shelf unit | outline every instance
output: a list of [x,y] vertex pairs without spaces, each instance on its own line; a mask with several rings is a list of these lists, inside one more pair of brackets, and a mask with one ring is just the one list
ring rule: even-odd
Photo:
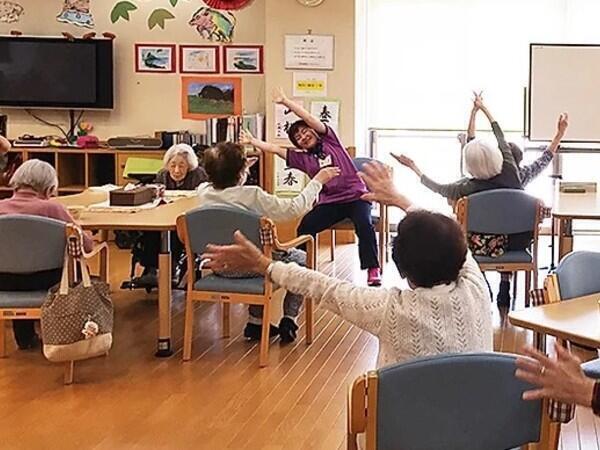
[[[20,155],[23,161],[34,159],[40,159],[49,163],[56,169],[59,182],[58,195],[67,195],[82,192],[88,187],[109,184],[124,185],[129,181],[123,177],[123,171],[128,158],[133,157],[143,158],[162,159],[164,155],[165,150],[142,150],[102,148],[85,149],[71,148],[53,148],[13,147],[8,154],[9,162]],[[258,180],[259,184],[264,187],[264,180],[269,178],[264,175],[264,160],[259,152],[251,152],[248,156],[259,156],[259,162],[253,166],[253,178]],[[12,189],[5,184],[9,180],[4,180],[4,184],[0,184],[0,197],[10,196]]]

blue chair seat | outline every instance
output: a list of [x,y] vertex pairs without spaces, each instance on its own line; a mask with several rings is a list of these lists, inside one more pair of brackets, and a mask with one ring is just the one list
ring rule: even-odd
[[251,294],[259,295],[264,294],[264,277],[246,278],[230,278],[222,277],[210,274],[211,275],[204,276],[194,284],[194,290],[220,292]]
[[582,364],[582,369],[586,375],[592,378],[596,379],[600,379],[600,358]]
[[44,291],[0,291],[0,308],[8,309],[9,308],[40,308],[41,306],[47,298],[48,290]]
[[474,257],[477,262],[481,264],[492,264],[496,263],[500,264],[511,263],[532,263],[532,257],[530,253],[524,249],[520,251],[511,251],[505,252],[502,256],[498,257],[494,257],[482,256],[475,255]]

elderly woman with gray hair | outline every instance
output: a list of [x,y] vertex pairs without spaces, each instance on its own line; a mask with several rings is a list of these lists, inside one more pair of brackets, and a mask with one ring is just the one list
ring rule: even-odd
[[[23,214],[46,217],[69,223],[76,222],[64,206],[50,199],[56,195],[58,183],[55,169],[48,163],[37,159],[33,159],[25,162],[16,170],[10,181],[10,185],[14,190],[13,196],[8,199],[0,200],[0,215],[17,214]],[[62,269],[57,269],[29,274],[16,274],[0,273],[0,290],[21,291],[44,290],[49,288],[60,281]],[[39,340],[35,332],[33,320],[12,321],[16,341],[20,349],[27,349],[35,347]],[[84,245],[87,252],[93,248],[92,240],[88,235],[84,235]]]
[[[208,180],[206,172],[199,164],[198,159],[192,148],[186,144],[177,144],[170,147],[163,157],[163,167],[156,176],[154,182],[164,185],[167,190],[194,190],[202,183]],[[135,256],[144,268],[142,276],[133,280],[134,285],[148,288],[158,286],[158,256],[160,249],[160,232],[144,232],[139,243],[139,248],[134,248]],[[176,235],[172,232],[171,243],[172,267],[175,275],[182,270],[180,262],[184,252],[183,246]],[[177,284],[177,276],[174,276],[174,284]]]

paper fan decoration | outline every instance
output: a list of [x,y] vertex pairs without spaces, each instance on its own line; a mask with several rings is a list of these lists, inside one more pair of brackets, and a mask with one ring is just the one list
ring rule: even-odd
[[226,10],[236,10],[241,9],[245,7],[250,4],[252,0],[203,0],[208,6],[215,9]]

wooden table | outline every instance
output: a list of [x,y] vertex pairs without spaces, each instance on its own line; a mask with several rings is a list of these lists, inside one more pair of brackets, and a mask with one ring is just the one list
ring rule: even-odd
[[517,311],[509,312],[509,319],[511,324],[532,330],[541,333],[550,335],[589,347],[600,348],[600,315],[599,294],[592,295],[536,307],[532,307]]
[[[600,348],[600,320],[599,293],[583,297],[535,307],[530,307],[522,310],[510,312],[508,317],[511,324],[532,330],[540,333],[554,336],[578,344],[591,347]],[[553,450],[558,448],[560,432],[560,423],[547,423],[547,428],[543,427],[542,434],[547,433],[548,448]],[[536,450],[544,448],[534,443],[527,448]],[[544,351],[542,340],[538,340],[538,350]]]
[[[84,210],[77,221],[86,230],[99,230],[103,232],[103,239],[106,239],[107,231],[112,230],[127,230],[156,231],[161,232],[161,247],[159,257],[159,265],[158,302],[159,306],[158,339],[156,356],[163,357],[172,355],[171,340],[171,272],[170,233],[176,229],[176,221],[177,217],[194,208],[200,206],[198,197],[180,198],[169,204],[159,206],[153,209],[139,211],[134,213],[114,212],[92,212]],[[87,190],[83,193],[69,196],[60,197],[56,200],[66,206],[81,206],[85,207],[105,201],[108,197],[108,193]]]
[[596,192],[579,194],[569,193],[562,193],[557,189],[554,198],[554,204],[552,210],[553,218],[557,219],[559,223],[558,235],[559,237],[559,260],[572,250],[573,246],[572,223],[573,220],[600,220],[600,193]]

